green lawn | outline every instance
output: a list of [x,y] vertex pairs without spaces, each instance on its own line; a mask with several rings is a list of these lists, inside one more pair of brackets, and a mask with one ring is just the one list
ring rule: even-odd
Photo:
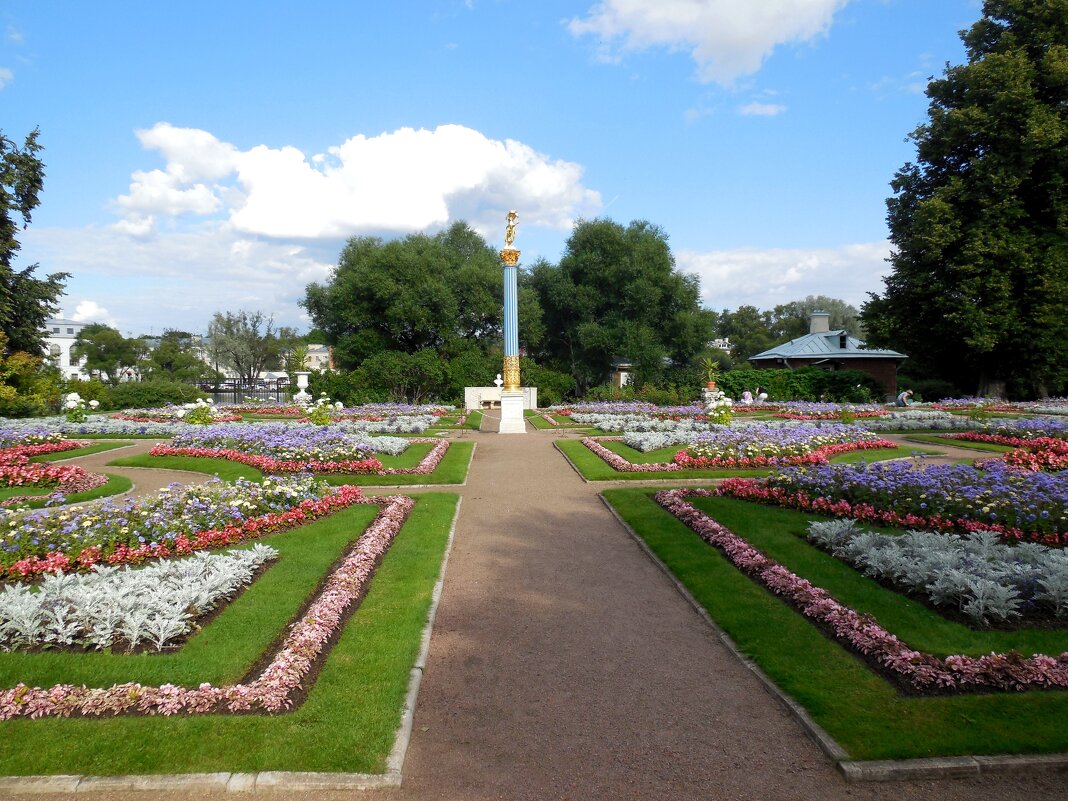
[[[801,615],[749,579],[652,500],[652,490],[618,489],[603,493],[617,511],[683,583],[712,617],[779,687],[798,701],[855,759],[917,758],[940,755],[1068,752],[1068,691],[1040,691],[928,697],[904,696],[850,652],[825,637]],[[942,654],[957,652],[979,653],[1016,647],[1025,653],[1068,651],[1068,631],[1024,630],[1013,632],[976,631],[946,620],[926,608],[872,582],[797,538],[811,516],[730,499],[696,499],[700,508],[796,572],[827,588],[843,602],[869,613],[910,645]]]
[[[65,496],[65,504],[72,504],[85,502],[126,492],[132,488],[133,484],[129,479],[123,476],[112,474],[105,474],[108,479],[107,483],[94,489],[76,493]],[[26,487],[7,487],[0,489],[0,500],[4,500],[14,497],[26,497],[26,501],[7,507],[11,508],[40,508],[46,505],[49,490],[28,486]]]
[[58,452],[38,455],[30,458],[30,462],[53,462],[82,457],[123,447],[133,443],[125,441],[102,441],[95,444],[79,448]]
[[[717,478],[741,476],[759,477],[771,474],[769,469],[746,469],[684,470],[665,472],[618,472],[578,440],[558,440],[555,445],[569,458],[583,477],[590,481],[621,480],[669,480],[699,478]],[[635,464],[649,464],[671,462],[675,454],[683,446],[673,446],[645,453],[636,450],[617,440],[611,440],[600,443]],[[900,448],[859,451],[840,454],[830,460],[835,463],[857,463],[909,457],[917,453],[930,453],[934,451],[904,447]]]
[[[330,652],[307,700],[293,712],[278,714],[19,720],[0,722],[0,773],[8,775],[59,774],[99,775],[266,770],[381,772],[393,741],[457,503],[455,494],[420,493],[414,511],[375,575],[369,593]],[[353,541],[375,512],[371,507],[355,506],[303,528],[266,539],[285,553],[279,561],[175,655],[47,654],[0,654],[5,687],[17,679],[40,685],[57,679],[91,683],[109,679],[194,681],[241,678],[274,639],[349,542]]]
[[905,438],[909,441],[938,445],[973,449],[983,451],[1002,453],[1011,451],[1015,448],[994,443],[989,443],[949,438],[933,433],[910,434]]

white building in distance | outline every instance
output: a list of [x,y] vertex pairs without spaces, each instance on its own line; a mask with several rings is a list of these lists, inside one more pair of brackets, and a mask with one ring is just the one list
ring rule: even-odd
[[60,370],[64,379],[79,379],[88,380],[90,375],[84,370],[86,359],[74,359],[71,354],[71,349],[78,334],[88,323],[78,322],[62,318],[54,318],[45,321],[44,350],[45,358]]

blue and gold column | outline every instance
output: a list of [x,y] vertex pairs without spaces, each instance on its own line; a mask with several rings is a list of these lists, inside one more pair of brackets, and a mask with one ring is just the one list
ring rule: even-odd
[[512,210],[507,215],[505,239],[505,246],[499,253],[503,267],[504,293],[503,347],[504,351],[502,375],[501,414],[500,433],[525,433],[525,424],[523,416],[523,396],[521,384],[518,336],[518,315],[517,276],[520,251],[514,247],[515,231],[518,219],[517,211]]

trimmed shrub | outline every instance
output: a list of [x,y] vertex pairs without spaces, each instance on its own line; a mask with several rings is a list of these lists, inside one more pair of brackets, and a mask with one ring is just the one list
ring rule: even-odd
[[113,409],[140,408],[149,408],[170,403],[181,403],[192,402],[199,398],[207,398],[207,395],[194,385],[171,381],[155,380],[151,381],[122,383],[111,389],[111,404]]

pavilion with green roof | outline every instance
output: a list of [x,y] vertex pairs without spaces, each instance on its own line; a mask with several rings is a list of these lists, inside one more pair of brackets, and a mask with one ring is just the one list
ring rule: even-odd
[[908,356],[890,349],[868,349],[864,342],[850,335],[845,329],[829,330],[829,314],[821,311],[811,313],[809,333],[750,357],[748,361],[758,368],[794,369],[813,366],[828,370],[858,370],[873,375],[888,396],[896,393],[898,367]]

